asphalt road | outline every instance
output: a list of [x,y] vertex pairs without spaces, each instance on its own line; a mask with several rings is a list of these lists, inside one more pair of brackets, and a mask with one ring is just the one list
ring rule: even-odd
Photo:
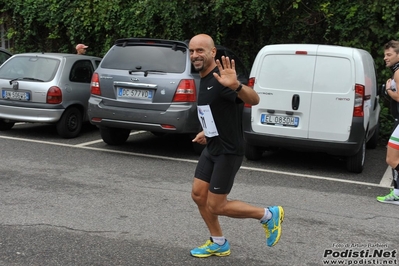
[[209,236],[190,195],[192,178],[198,156],[191,151],[189,140],[182,136],[156,137],[147,132],[133,132],[126,144],[118,147],[109,146],[102,142],[97,129],[87,126],[79,138],[67,140],[58,137],[54,128],[47,125],[20,124],[9,131],[0,132],[0,205],[0,265],[64,265],[257,265],[350,265],[397,265],[399,206],[378,203],[374,196],[389,193],[389,187],[383,177],[387,168],[385,162],[385,147],[367,151],[366,166],[362,174],[348,173],[342,160],[321,154],[316,154],[284,151],[265,155],[262,160],[255,162],[245,160],[238,174],[230,199],[237,199],[259,206],[282,205],[286,213],[281,241],[273,248],[266,247],[263,229],[257,220],[221,218],[222,228],[231,245],[231,255],[227,257],[194,258],[189,255],[189,250],[204,243]]

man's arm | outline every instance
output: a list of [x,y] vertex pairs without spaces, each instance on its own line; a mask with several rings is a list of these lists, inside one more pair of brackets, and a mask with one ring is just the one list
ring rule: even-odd
[[207,141],[205,136],[204,131],[200,131],[202,132],[199,132],[196,136],[192,141],[192,142],[196,142],[200,144],[205,145],[207,144]]
[[389,96],[394,100],[397,102],[399,102],[399,92],[398,94],[399,88],[399,71],[396,71],[394,74],[394,78],[396,85],[396,91],[392,91],[391,86],[391,79],[388,79],[386,83],[386,91]]
[[229,57],[222,56],[221,61],[217,60],[216,59],[216,63],[219,69],[220,77],[217,73],[213,73],[214,77],[224,86],[229,88],[237,92],[237,96],[244,102],[248,104],[255,105],[259,104],[259,96],[252,88],[240,83],[237,78],[235,68],[235,64],[234,59],[230,61]]

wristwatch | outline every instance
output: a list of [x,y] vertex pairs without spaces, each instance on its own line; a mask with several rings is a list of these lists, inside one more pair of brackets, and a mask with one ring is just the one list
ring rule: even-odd
[[241,90],[243,85],[240,83],[239,87],[234,91],[237,93]]

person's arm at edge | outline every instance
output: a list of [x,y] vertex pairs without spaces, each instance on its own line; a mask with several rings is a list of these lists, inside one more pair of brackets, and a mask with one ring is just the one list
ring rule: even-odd
[[389,96],[394,100],[397,102],[399,102],[399,71],[396,71],[394,75],[394,79],[396,84],[396,92],[392,91],[390,87],[391,85],[391,83],[389,79],[387,82],[386,87],[386,91]]

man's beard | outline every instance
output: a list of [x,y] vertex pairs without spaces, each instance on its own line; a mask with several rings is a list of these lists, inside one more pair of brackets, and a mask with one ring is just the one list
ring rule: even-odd
[[202,65],[198,67],[197,68],[194,63],[193,61],[193,65],[196,71],[200,72],[201,71],[204,69],[204,62],[202,61],[196,61],[198,62],[202,62]]
[[194,67],[196,71],[200,72],[201,71],[205,68],[204,67],[203,65],[199,67]]

